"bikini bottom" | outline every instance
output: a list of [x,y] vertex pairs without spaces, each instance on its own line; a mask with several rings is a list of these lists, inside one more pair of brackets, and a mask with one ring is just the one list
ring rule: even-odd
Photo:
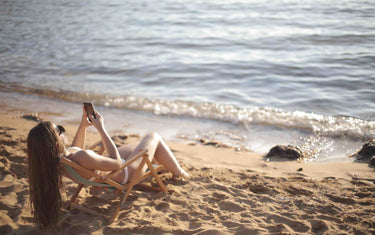
[[[128,170],[128,168],[126,167],[123,169],[124,173],[124,177],[121,183],[123,185],[127,183],[129,175]],[[88,180],[90,181],[94,181],[96,178],[97,177],[92,177]],[[127,161],[124,159],[120,159],[122,160],[122,164],[123,164]],[[94,171],[97,173],[95,174],[100,174],[100,171],[98,170]]]

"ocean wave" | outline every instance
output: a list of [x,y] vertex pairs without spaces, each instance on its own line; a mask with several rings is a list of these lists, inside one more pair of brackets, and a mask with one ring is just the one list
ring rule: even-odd
[[265,107],[257,107],[243,108],[232,105],[217,104],[208,102],[202,103],[198,103],[189,101],[157,99],[150,99],[143,97],[127,95],[118,97],[113,96],[89,93],[80,93],[71,91],[41,88],[33,88],[7,83],[0,83],[0,90],[6,92],[15,92],[35,95],[72,102],[92,101],[98,106],[102,106],[149,112],[163,116],[175,116],[190,117],[200,119],[206,119],[231,123],[245,128],[249,125],[260,125],[269,126],[277,128],[286,128],[295,129],[306,132],[310,132],[317,135],[337,138],[346,137],[363,140],[375,137],[375,121],[370,121],[348,116],[327,116],[320,114],[301,111],[295,111],[291,112]]

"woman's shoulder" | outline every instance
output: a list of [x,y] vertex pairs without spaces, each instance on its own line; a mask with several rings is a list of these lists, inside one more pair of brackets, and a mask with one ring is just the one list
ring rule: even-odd
[[76,162],[80,162],[80,160],[84,160],[88,158],[93,152],[92,150],[88,150],[82,149],[78,147],[70,147],[66,149],[71,153],[68,156],[69,159]]
[[71,153],[77,152],[83,150],[81,148],[74,146],[70,147],[68,147],[67,150]]
[[90,150],[82,149],[79,147],[73,146],[75,147],[70,147],[66,149],[70,152],[70,154],[74,156],[76,155],[89,154],[94,153],[94,151]]
[[73,153],[71,152],[68,157],[70,160],[76,163],[89,169],[99,169],[97,168],[101,166],[95,165],[96,161],[97,163],[96,154],[94,151],[90,150],[80,149],[79,147],[80,150]]

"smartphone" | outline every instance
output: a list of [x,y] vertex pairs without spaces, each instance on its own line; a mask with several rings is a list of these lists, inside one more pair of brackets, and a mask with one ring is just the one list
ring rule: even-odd
[[83,102],[84,107],[88,116],[89,121],[91,122],[90,116],[93,115],[94,117],[95,118],[96,118],[94,106],[92,102]]

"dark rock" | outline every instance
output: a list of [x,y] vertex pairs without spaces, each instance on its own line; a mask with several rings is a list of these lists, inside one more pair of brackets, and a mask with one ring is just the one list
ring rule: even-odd
[[265,194],[269,192],[270,190],[269,188],[262,184],[249,184],[249,190],[253,192],[253,193],[260,194]]
[[[361,149],[356,153],[352,155],[351,156],[356,158],[357,160],[362,161],[368,162],[372,162],[372,159],[375,155],[375,141],[374,139],[370,139],[369,141],[364,144],[363,145]],[[370,164],[371,166],[371,163]]]
[[22,118],[29,120],[38,122],[42,120],[39,115],[38,113],[32,113],[34,114],[23,115]]
[[375,167],[375,157],[372,157],[370,162],[370,166],[371,166]]
[[290,145],[287,146],[277,145],[270,149],[270,150],[265,156],[266,159],[274,158],[283,159],[295,160],[303,158],[304,156],[302,152],[298,147]]
[[115,135],[117,136],[112,136],[112,139],[116,144],[119,143],[123,144],[126,139],[128,139],[128,136],[126,135]]
[[207,140],[202,138],[198,140],[202,145],[210,146],[219,147],[223,147],[228,148],[229,146],[220,142],[212,140]]
[[120,139],[122,140],[124,140],[128,139],[128,136],[126,135],[118,135],[114,137]]

